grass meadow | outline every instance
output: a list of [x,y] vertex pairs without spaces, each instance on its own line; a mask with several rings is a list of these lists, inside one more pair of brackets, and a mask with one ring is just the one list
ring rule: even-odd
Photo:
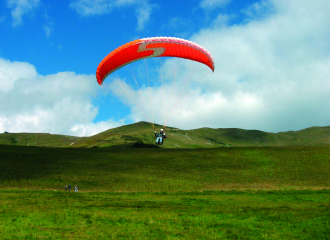
[[[330,148],[325,146],[321,147],[282,147],[195,149],[113,149],[107,148],[81,149],[8,146],[0,146],[0,239],[330,239]],[[71,192],[64,192],[65,184],[72,184]],[[78,194],[72,190],[77,183],[79,190]]]
[[103,192],[61,192],[47,191],[1,190],[0,195],[0,213],[1,239],[329,239],[330,233],[330,190],[311,191],[307,190],[267,191],[221,191],[161,193],[125,193]]

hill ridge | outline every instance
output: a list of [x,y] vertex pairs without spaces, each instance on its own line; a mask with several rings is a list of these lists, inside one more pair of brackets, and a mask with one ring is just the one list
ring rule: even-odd
[[[165,142],[162,148],[206,148],[229,147],[249,147],[253,146],[257,147],[264,146],[303,146],[330,145],[330,126],[320,127],[322,126],[315,126],[296,131],[289,131],[273,133],[254,129],[228,128],[215,128],[205,127],[188,130],[184,130],[173,127],[167,127],[165,131],[168,137]],[[89,137],[80,137],[64,135],[44,133],[6,133],[0,134],[0,144],[5,145],[10,145],[56,147],[104,147],[121,148],[144,147],[151,147],[154,143],[155,139],[153,130],[150,127],[150,123],[143,121],[125,125],[115,128],[109,129]],[[157,130],[163,127],[162,125],[154,124]]]

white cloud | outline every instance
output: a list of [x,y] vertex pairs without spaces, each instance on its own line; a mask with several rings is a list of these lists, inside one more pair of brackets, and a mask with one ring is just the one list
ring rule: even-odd
[[87,123],[83,124],[79,123],[75,124],[70,130],[69,134],[75,136],[91,136],[107,130],[113,128],[115,128],[121,126],[125,124],[126,123],[122,120],[118,122],[113,120],[109,120],[107,121],[103,121],[96,123]]
[[[163,89],[165,93],[165,106],[163,112],[162,91],[160,87],[142,88],[142,94],[146,100],[150,89],[154,108],[155,121],[162,124],[165,120],[162,115],[172,115],[168,125],[188,129],[202,127],[232,127],[262,130],[276,132],[280,131],[297,130],[313,126],[321,126],[330,125],[330,106],[329,102],[330,90],[330,2],[326,0],[314,2],[308,1],[294,1],[276,0],[262,2],[262,6],[268,6],[272,9],[266,15],[267,9],[248,15],[249,20],[240,25],[228,26],[214,24],[211,28],[202,30],[194,35],[191,40],[203,46],[212,53],[215,63],[215,72],[207,76],[202,85],[200,80],[205,78],[205,66],[189,61],[168,60],[164,66],[163,71],[164,78],[168,78],[173,73],[174,65],[178,71],[178,84],[192,72],[193,80],[198,84],[186,88],[177,106],[172,110],[175,104],[170,98],[169,92],[174,92],[170,82],[164,84]],[[128,98],[121,100],[132,108],[131,118],[135,120],[147,120],[141,112]],[[144,112],[151,112],[152,105],[144,106],[138,91],[126,86],[129,92],[135,99]],[[111,85],[112,91],[120,96],[120,87]],[[173,96],[180,95],[175,90]]]
[[37,75],[35,67],[28,63],[22,62],[11,62],[0,58],[0,87],[1,85],[0,91],[2,94],[7,92],[13,90],[15,82],[19,80],[24,78],[27,79],[33,79],[37,77]]
[[213,8],[222,7],[226,5],[230,2],[232,1],[230,0],[202,0],[200,4],[200,6],[204,9],[208,9],[208,10]]
[[40,0],[7,0],[7,7],[12,9],[11,16],[12,14],[13,22],[13,26],[17,26],[22,24],[22,19],[23,15],[29,14],[33,12],[39,5]]
[[247,19],[261,19],[264,17],[266,17],[273,13],[274,13],[275,10],[271,1],[267,0],[261,0],[261,1],[254,3],[246,8],[241,11],[249,18]]
[[146,23],[149,21],[150,15],[153,9],[153,5],[148,4],[145,2],[137,8],[137,19],[138,21],[137,30],[143,30]]
[[45,32],[47,38],[51,37],[50,36],[53,32],[53,28],[51,24],[46,24],[48,25],[44,25],[43,28]]
[[44,17],[46,20],[47,21],[45,25],[44,23],[43,29],[45,32],[47,38],[49,38],[53,32],[54,30],[54,20],[50,17],[48,16],[47,11],[44,16]]
[[137,30],[143,30],[145,25],[149,21],[150,15],[155,5],[149,4],[149,0],[75,0],[70,4],[70,8],[74,9],[78,14],[85,17],[93,15],[98,15],[107,14],[111,12],[112,10],[117,9],[124,7],[135,7],[137,16]]
[[92,104],[93,97],[97,95],[103,88],[97,88],[94,75],[78,75],[72,72],[62,72],[55,74],[44,76],[38,74],[34,66],[28,63],[20,62],[11,62],[0,58],[0,132],[8,131],[11,132],[47,132],[59,134],[74,134],[79,135],[94,134],[99,130],[103,130],[107,127],[118,126],[119,124],[112,120],[106,122],[94,123],[92,121],[98,113],[98,107]]
[[215,28],[220,27],[225,27],[228,23],[231,18],[231,16],[227,15],[219,14],[212,22],[212,24]]
[[[313,2],[308,1],[262,1],[262,6],[269,6],[272,10],[265,16],[266,9],[261,11],[262,19],[256,11],[252,20],[243,25],[214,29],[203,29],[191,39],[206,47],[215,56],[216,70],[208,82],[204,85],[208,92],[221,93],[229,100],[229,106],[234,102],[240,92],[256,95],[260,106],[260,114],[254,116],[255,121],[246,120],[243,107],[237,112],[237,116],[231,119],[237,119],[243,117],[234,127],[260,128],[271,131],[295,130],[316,125],[330,125],[330,105],[323,103],[328,102],[330,94],[330,77],[329,73],[330,65],[330,1],[324,1]],[[219,124],[230,126],[229,122],[219,117]],[[224,112],[222,108],[213,108],[217,112]],[[231,110],[227,109],[224,113],[228,114]]]
[[81,15],[82,16],[99,15],[103,14],[108,13],[115,7],[115,5],[114,1],[96,0],[75,0],[77,1],[73,1],[70,5],[71,8],[77,11],[77,13]]

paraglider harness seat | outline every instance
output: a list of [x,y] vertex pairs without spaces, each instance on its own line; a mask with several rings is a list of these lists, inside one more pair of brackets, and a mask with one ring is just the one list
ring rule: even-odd
[[156,144],[159,145],[163,145],[165,137],[166,138],[168,137],[163,133],[159,133],[155,132],[155,137],[160,139],[155,140],[157,141]]

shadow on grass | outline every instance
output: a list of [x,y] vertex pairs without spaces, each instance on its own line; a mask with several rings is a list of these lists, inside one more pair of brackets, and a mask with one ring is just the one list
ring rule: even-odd
[[[25,179],[28,180],[42,178],[62,172],[66,165],[69,158],[70,160],[71,155],[76,156],[78,149],[40,147],[16,146],[0,145],[0,181],[17,180]],[[69,164],[67,167],[70,168]]]

